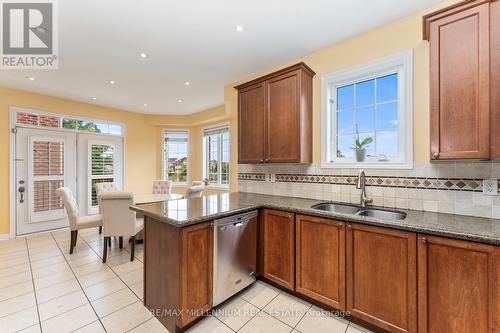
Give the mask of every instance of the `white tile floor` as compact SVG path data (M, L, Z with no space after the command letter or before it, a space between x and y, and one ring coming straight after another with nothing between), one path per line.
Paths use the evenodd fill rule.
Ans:
M136 261L130 262L129 245L124 242L124 249L119 249L116 241L108 252L107 264L101 263L102 249L102 237L96 229L80 230L77 245L73 254L69 255L69 230L64 230L41 234L0 242L0 332L161 332L167 332L142 304L143 290L143 245L136 245ZM352 333L370 332L347 321L330 315L306 302L259 281L248 290L219 306L213 314L197 323L187 332L194 333L253 332Z

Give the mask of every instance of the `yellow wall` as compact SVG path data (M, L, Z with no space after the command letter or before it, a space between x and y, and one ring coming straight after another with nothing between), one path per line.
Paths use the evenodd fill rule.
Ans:
M414 161L428 161L430 140L429 115L429 47L428 42L422 40L422 15L459 1L455 0L434 8L407 17L342 42L337 43L308 55L290 61L270 70L231 84L225 87L225 103L229 114L237 114L237 93L233 86L293 64L303 61L316 72L313 83L313 163L321 163L321 88L320 81L322 75L410 49L413 49L413 64L414 68L413 75L413 95L414 103L413 107L414 145Z
M9 121L10 107L19 107L54 113L106 120L124 123L126 127L126 152L127 190L139 193L147 193L151 191L152 181L160 176L158 165L159 156L155 153L160 145L159 137L155 127L145 122L144 115L59 98L6 88L0 88L0 141L1 145L0 158L0 182L1 186L0 197L0 234L5 234L9 232L9 139Z

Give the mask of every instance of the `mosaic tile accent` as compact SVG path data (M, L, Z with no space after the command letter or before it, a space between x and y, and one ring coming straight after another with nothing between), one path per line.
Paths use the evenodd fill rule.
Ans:
M267 175L264 173L238 173L238 180L257 181L266 181L267 179Z
M482 179L446 178L412 177L371 176L366 176L366 185L371 186L420 189L427 189L448 190L463 191L482 192ZM354 175L349 176L341 175L324 175L302 174L275 174L275 182L296 183L330 184L341 185L355 185L358 177ZM238 173L238 180L267 181L266 174L262 173Z

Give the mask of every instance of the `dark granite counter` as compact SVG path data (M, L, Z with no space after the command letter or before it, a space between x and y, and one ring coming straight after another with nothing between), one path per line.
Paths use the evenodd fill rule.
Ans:
M317 200L240 192L236 192L191 199L183 199L131 206L132 209L147 216L176 227L182 227L257 209L266 208L286 211L314 216L330 218L346 221L385 227L478 242L500 246L500 220L448 214L406 210L407 215L406 219L399 221L382 220L369 217L336 213L312 209L311 206L323 202Z

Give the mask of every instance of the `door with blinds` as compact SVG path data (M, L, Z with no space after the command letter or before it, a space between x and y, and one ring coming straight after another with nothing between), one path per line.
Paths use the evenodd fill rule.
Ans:
M17 205L17 235L21 235L65 227L69 224L61 201L55 193L56 189L63 186L68 187L74 192L76 188L76 133L53 130L46 130L27 128L18 128L16 136L16 148L15 155L16 167Z
M96 184L104 182L113 183L119 190L123 190L123 137L94 134L85 134L79 133L78 138L78 199L81 213L88 215L98 214L99 210L96 191Z

